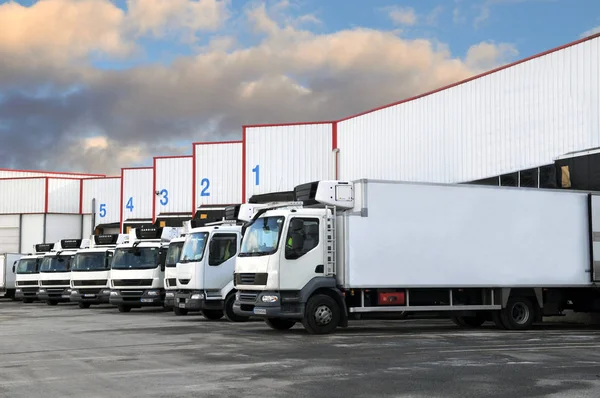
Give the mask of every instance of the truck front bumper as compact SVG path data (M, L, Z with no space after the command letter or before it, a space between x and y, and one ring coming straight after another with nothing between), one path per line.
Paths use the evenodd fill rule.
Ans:
M298 300L293 298L298 297L294 294L286 294L282 301L282 296L280 292L270 291L237 291L236 298L233 307L233 312L239 315L246 316L250 316L264 318L280 318L300 320L304 317L304 304Z
M37 299L38 289L38 287L17 287L15 291L15 299L19 300L28 299Z
M142 307L149 306L153 307L160 306L164 306L165 300L165 289L112 289L110 294L109 303L113 305L123 305L131 307Z
M172 290L166 290L165 293L164 307L167 309L171 309L174 307L176 291Z
M80 303L99 304L104 304L109 303L110 294L111 290L107 287L103 288L84 288L79 287L71 289L70 300L72 302Z
M40 301L70 302L70 291L71 291L70 287L61 287L59 288L55 287L49 288L45 287L41 287L38 291L37 296Z
M224 301L219 299L213 300L206 300L206 294L202 291L199 290L195 291L178 291L175 295L174 306L178 308L185 309L191 311L214 310L222 310L224 306Z

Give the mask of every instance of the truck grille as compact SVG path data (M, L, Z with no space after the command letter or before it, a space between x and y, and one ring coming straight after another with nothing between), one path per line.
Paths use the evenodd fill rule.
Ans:
M51 280L47 281L41 281L41 286L62 286L60 285L66 286L70 285L70 280Z
M137 286L152 285L152 279L129 279L125 280L112 280L113 286Z
M73 281L73 286L77 287L82 286L106 286L107 282L107 280L76 280L78 281Z
M187 285L190 281L190 279L179 279L179 282L182 284Z
M38 285L38 281L19 281L15 284L18 286L36 286Z
M88 289L81 289L78 291L82 294L98 294L100 293L102 289L96 288L92 288Z
M268 278L268 273L236 273L234 280L236 285L266 285Z
M243 302L249 302L253 303L255 302L258 295L258 293L244 292L240 292L239 296L239 300Z

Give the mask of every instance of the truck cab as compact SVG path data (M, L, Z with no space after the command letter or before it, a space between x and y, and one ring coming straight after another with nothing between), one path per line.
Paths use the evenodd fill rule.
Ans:
M181 256L182 249L187 235L190 229L189 223L184 223L183 233L178 237L171 240L168 247L166 258L164 283L165 291L165 302L164 306L166 310L170 310L174 308L175 296L177 290L176 273L176 266Z
M263 318L270 327L280 330L291 328L295 323L301 321L310 333L320 333L330 325L346 324L345 314L331 309L345 308L341 292L337 288L335 269L335 243L336 207L348 209L353 207L353 202L346 200L345 185L326 181L316 186L301 187L295 201L265 204L257 211L251 209L256 205L243 204L239 217L248 221L236 263L234 277L237 292L234 313L244 316L255 316Z
M38 299L45 302L49 305L56 305L60 302L69 302L71 289L70 287L71 271L71 266L75 255L79 249L85 248L89 247L89 239L61 239L49 253L45 254L39 268L39 282Z
M165 302L164 278L166 265L166 256L170 240L179 236L180 232L179 228L167 227L144 226L131 230L128 242L117 246L112 262L110 276L110 284L111 290L109 303L117 306L120 312L128 312L133 308L139 308L148 306L164 308Z
M176 266L177 290L175 297L174 310L175 315L185 315L190 311L200 311L205 318L216 321L224 316L230 321L241 322L248 320L248 316L241 316L233 313L233 304L235 300L235 290L233 284L233 273L236 260L236 256L239 251L242 233L242 227L235 218L240 207L233 206L226 210L225 220L207 224L201 227L192 228L186 238L180 259Z
M87 249L81 249L76 253L71 267L70 294L70 301L78 303L79 308L88 308L93 304L108 304L110 296L110 287L109 280L112 260L116 246L127 241L129 235L123 234L104 234L91 236L91 246Z
M54 243L42 243L34 245L34 254L28 254L20 258L16 266L16 282L15 299L21 300L25 303L31 303L37 300L38 287L40 274L39 269L44 255L52 250L54 246Z

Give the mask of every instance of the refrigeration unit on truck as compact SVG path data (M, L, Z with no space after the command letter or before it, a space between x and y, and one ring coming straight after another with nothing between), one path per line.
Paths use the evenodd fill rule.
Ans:
M187 236L182 250L181 257L176 267L177 291L175 295L174 311L175 315L185 315L190 311L200 311L205 318L212 320L217 320L225 316L229 321L240 322L248 320L247 316L236 315L233 311L233 305L235 298L235 291L233 285L233 273L237 254L240 246L242 226L238 224L237 217L239 206L232 206L226 209L224 220L217 222L209 223L202 227L192 228Z
M527 329L543 316L560 315L565 309L580 312L599 312L600 294L597 283L600 279L600 195L588 192L543 189L412 183L372 180L352 181L321 181L296 186L296 202L275 204L262 209L249 219L235 267L235 286L238 291L233 311L241 315L262 317L270 327L280 330L288 329L299 321L310 334L330 333L364 314L411 312L439 312L447 315L460 325L475 327L490 319L500 329ZM241 211L240 218L249 215Z
M38 299L45 302L49 305L56 305L60 302L70 302L71 286L70 288L71 270L74 257L78 250L88 248L90 243L88 239L62 239L54 245L53 249L49 253L45 254L40 265L39 270Z
M11 253L0 253L0 297L5 297L15 299L16 279L16 267L18 260L25 254Z
M15 297L17 300L21 300L25 303L29 303L33 302L37 299L39 280L40 275L39 270L40 266L45 254L49 253L54 248L54 243L42 243L34 245L34 254L28 254L20 258L16 267L16 284Z
M166 255L170 241L178 236L180 232L178 228L170 227L158 227L150 225L132 229L129 234L129 241L116 247L112 263L110 275L110 284L111 290L109 302L113 305L117 305L120 312L128 312L133 308L139 308L147 306L158 307L164 307L165 299L164 279Z
M182 231L180 235L170 241L168 247L166 255L165 264L164 281L165 297L164 306L166 310L170 310L174 308L175 294L177 289L176 278L176 265L180 258L185 239L191 228L190 221L185 221L183 225Z
M71 268L71 272L70 287L71 287L70 298L70 302L77 302L80 308L88 308L94 304L108 304L110 296L110 286L109 282L111 265L115 249L118 244L125 243L129 238L127 234L102 234L100 235L94 235L90 238L91 243L89 248L80 250L75 254Z

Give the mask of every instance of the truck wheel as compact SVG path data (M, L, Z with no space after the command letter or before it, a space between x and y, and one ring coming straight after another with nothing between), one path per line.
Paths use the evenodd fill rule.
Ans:
M341 311L336 301L328 295L319 294L310 298L307 303L304 316L302 323L309 334L328 334L333 332L339 324L341 319Z
M506 308L501 310L500 317L503 325L510 330L522 330L529 329L535 320L536 314L535 308L531 301L527 298L521 297L515 297L513 298L509 298Z
M222 318L224 314L223 315L223 311L219 310L202 310L202 315L206 318L210 320L218 320Z
M277 330L284 331L282 330L287 330L293 327L296 323L295 321L286 319L278 318L267 318L266 320L265 318L265 323L271 328Z
M78 304L79 308L84 309L88 308L90 307L90 303L79 302Z
M188 314L188 310L186 309L176 307L175 306L173 310L175 314L175 315L180 316L184 316Z
M226 319L231 322L245 322L249 320L249 316L238 315L233 311L233 307L235 300L235 294L230 294L226 299L224 305L224 310Z
M131 307L123 305L119 305L118 308L119 312L126 313L131 311Z

